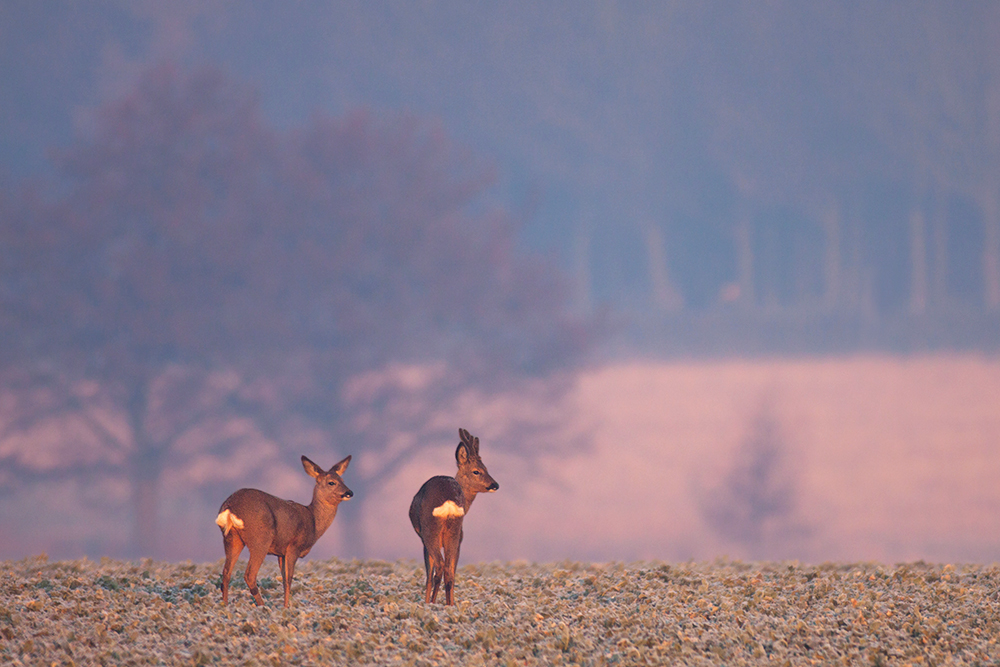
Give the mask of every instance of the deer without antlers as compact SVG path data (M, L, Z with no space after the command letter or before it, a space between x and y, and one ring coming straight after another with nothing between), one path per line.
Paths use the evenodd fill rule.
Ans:
M227 604L231 572L245 544L249 550L249 560L243 578L258 607L265 604L256 583L258 570L268 554L276 555L283 582L285 608L289 606L290 593L296 560L307 555L314 544L333 522L340 502L351 498L354 494L344 483L341 477L351 460L350 455L326 471L303 455L301 459L306 472L316 480L311 504L307 506L288 500L283 500L257 489L246 488L236 491L223 502L216 520L222 531L226 558L222 573L222 592L223 604Z
M425 603L435 603L442 577L444 581L446 605L454 605L453 592L455 574L463 533L463 520L477 494L483 492L495 492L500 486L489 474L479 455L479 440L464 429L459 429L460 442L456 450L457 472L456 477L436 476L426 481L414 497L409 510L409 517L416 532L422 540L426 573Z

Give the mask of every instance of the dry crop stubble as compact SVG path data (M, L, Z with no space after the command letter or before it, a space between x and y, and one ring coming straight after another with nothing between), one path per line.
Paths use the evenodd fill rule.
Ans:
M1000 569L996 566L840 564L750 563L719 561L711 563L557 564L502 563L463 565L458 574L463 593L453 608L422 603L423 572L416 561L309 561L296 579L292 609L282 610L276 565L268 561L261 573L267 607L255 608L246 589L234 589L231 604L222 608L218 583L221 562L207 564L79 560L51 562L39 557L2 563L6 574L0 586L0 663L15 665L247 664L252 665L331 663L429 665L657 664L828 664L846 660L848 664L997 664L1000 660Z

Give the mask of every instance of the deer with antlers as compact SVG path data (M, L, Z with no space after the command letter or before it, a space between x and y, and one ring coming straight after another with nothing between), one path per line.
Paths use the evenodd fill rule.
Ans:
M455 575L463 533L463 520L478 493L498 491L499 485L489 474L479 455L479 439L464 429L459 429L460 441L455 453L458 469L455 477L435 476L425 482L414 497L409 510L409 517L416 533L422 539L426 574L425 603L435 603L439 588L443 578L447 606L454 604L453 592Z

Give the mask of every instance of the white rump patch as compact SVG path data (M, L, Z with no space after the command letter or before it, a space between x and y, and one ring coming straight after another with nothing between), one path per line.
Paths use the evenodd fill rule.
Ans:
M244 522L229 510L225 508L218 516L215 523L221 527L226 536L232 528L244 529Z
M449 518L455 518L464 516L465 510L450 499L441 505L435 508L432 513L434 517Z

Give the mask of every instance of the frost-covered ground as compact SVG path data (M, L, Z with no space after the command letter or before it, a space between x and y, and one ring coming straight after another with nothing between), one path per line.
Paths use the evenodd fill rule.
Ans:
M276 567L269 561L263 570L267 607L255 609L244 586L237 589L229 607L223 608L217 584L221 563L189 564L84 560L55 562L35 558L0 563L0 665L263 664L541 665L546 664L1000 664L1000 567L971 565L824 565L717 563L557 564L479 564L460 567L455 607L423 604L423 568L415 562L345 561L302 562L289 611L282 608Z

